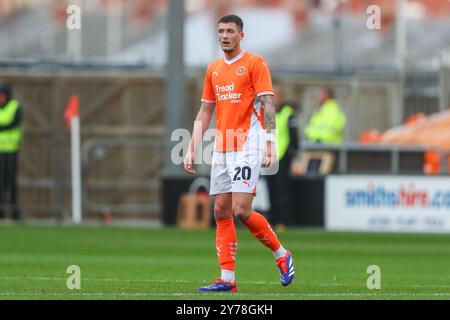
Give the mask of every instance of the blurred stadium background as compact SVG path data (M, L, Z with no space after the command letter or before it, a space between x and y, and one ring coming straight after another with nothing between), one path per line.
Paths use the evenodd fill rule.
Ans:
M180 195L188 191L193 179L185 175L181 167L168 160L175 142L169 140L174 128L191 128L199 103L204 72L208 63L221 54L216 42L215 25L218 17L227 12L234 12L243 17L246 25L243 47L266 57L271 67L274 80L282 85L288 98L297 101L303 108L298 120L300 134L317 104L315 92L320 85L332 86L347 117L344 144L331 147L319 147L301 142L301 153L315 150L331 152L335 160L328 173L401 177L407 174L422 178L431 174L438 176L436 183L448 190L448 143L438 138L417 142L412 137L380 143L373 137L418 117L447 112L450 105L450 2L446 0L345 0L207 0L171 2L164 0L72 0L1 0L0 8L0 82L12 84L15 96L24 106L24 139L20 155L19 179L20 203L26 221L71 222L70 135L64 123L64 112L69 97L76 93L80 98L83 221L157 225L175 225ZM311 172L292 178L293 191L298 202L293 210L297 225L323 227L325 216L325 174ZM82 30L68 30L66 9L71 4L81 5L82 13ZM374 4L381 8L381 30L369 30L367 7ZM209 167L202 164L199 169L200 176L208 177ZM443 230L450 231L447 223Z

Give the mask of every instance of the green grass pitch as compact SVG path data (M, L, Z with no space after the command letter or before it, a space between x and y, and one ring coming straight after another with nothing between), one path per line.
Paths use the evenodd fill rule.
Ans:
M260 244L246 229L238 228L238 250L236 266L238 293L201 293L196 291L196 287L211 283L220 274L215 249L215 230L194 231L106 226L58 226L0 225L0 299L193 299L247 300L284 299L450 299L450 235L342 233L297 229L280 233L279 238L293 254L297 275L290 287L282 287L279 282L279 275L271 252ZM69 290L65 284L70 275L66 271L69 265L78 265L81 270L81 289ZM371 265L378 265L381 271L381 289L368 289L366 284L369 276L366 269Z

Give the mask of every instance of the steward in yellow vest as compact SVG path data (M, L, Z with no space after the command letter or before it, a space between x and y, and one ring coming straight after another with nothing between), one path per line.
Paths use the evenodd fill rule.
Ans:
M17 199L17 179L18 157L22 136L22 132L20 128L21 116L21 112L20 103L16 100L11 98L11 90L9 86L4 85L0 85L0 219L5 217L5 210L8 206L6 201L8 194L13 213L13 219L18 220L21 218Z
M298 130L297 119L295 116L295 110L290 104L284 103L279 111L276 112L276 146L278 161L282 161L286 155L291 161L293 156L294 156L298 149Z
M14 153L19 151L21 139L22 134L19 126L20 120L20 103L16 100L10 99L6 104L0 107L0 153Z
M296 211L292 206L291 184L290 182L291 164L298 151L299 145L299 137L298 123L296 115L297 111L297 103L284 101L282 88L278 86L274 86L274 101L276 113L276 145L279 168L277 174L264 176L268 184L270 201L270 209L268 217L270 221L278 231L282 231L287 226L291 226L295 224Z
M328 88L322 88L319 93L319 97L321 108L312 115L304 131L307 139L311 142L317 142L325 144L340 144L343 140L343 133L346 121L346 116L341 110L338 103L334 98L334 91Z

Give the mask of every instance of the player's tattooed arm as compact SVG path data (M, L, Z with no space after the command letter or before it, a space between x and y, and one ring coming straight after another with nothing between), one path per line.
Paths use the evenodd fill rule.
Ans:
M258 98L264 110L264 119L267 135L267 141L264 154L263 161L263 166L267 168L271 168L274 163L276 163L276 153L274 141L274 137L276 125L275 120L275 107L273 101L273 95L263 95Z
M264 109L264 121L266 129L268 133L274 133L275 131L276 126L275 121L275 107L273 101L273 96L271 95L263 95L259 97L259 100L261 104Z

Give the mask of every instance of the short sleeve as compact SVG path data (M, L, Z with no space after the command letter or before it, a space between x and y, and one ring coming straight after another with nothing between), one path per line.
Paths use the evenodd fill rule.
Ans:
M204 103L215 103L215 94L212 83L211 82L211 69L209 66L208 68L205 75L203 89L201 101Z
M269 94L273 95L273 91L272 82L270 71L268 65L262 57L258 57L254 64L252 68L251 77L252 82L255 92L256 96L260 96Z

